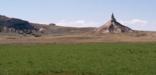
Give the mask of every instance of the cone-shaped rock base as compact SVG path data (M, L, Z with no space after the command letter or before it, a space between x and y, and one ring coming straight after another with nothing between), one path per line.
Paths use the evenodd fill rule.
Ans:
M117 20L113 17L115 16L113 14L111 20L107 22L107 23L102 26L98 28L97 28L96 32L99 33L123 33L128 32L132 32L134 31L130 28L123 25L116 21Z

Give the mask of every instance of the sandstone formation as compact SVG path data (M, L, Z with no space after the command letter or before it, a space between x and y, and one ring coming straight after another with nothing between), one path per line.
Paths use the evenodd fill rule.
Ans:
M111 19L112 20L110 20L104 24L104 25L98 28L97 28L96 32L99 33L123 33L128 32L132 32L134 31L130 28L123 25L117 21L113 14L112 13Z

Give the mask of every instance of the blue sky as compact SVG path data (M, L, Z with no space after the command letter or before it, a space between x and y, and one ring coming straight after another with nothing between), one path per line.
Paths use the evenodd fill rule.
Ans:
M67 26L80 27L87 27L89 26L94 27L98 27L105 23L106 21L110 19L110 16L112 12L113 12L118 20L119 21L124 24L134 29L143 30L151 30L156 31L156 14L155 16L156 10L156 0L0 0L0 14L2 15L6 15L6 16L19 18L30 21L30 22L45 23L55 23L59 25Z

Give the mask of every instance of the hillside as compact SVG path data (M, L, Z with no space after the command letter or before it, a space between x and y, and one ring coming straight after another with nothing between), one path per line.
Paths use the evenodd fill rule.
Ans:
M48 25L44 24L33 23L23 20L15 18L11 18L1 15L0 16L0 33L7 33L5 34L10 33L25 34L31 34L35 35L33 34L48 35L46 34L58 35L73 34L85 33L92 32L96 29L91 27L83 28L78 28L70 27L56 26L58 25L54 24L53 23Z
M5 33L9 32L20 33L20 34L24 33L29 34L33 32L33 31L37 31L36 30L33 26L34 25L32 25L27 21L15 18L11 18L4 16L0 15L0 31L3 32L7 32Z
M111 20L102 26L98 28L91 27L81 28L71 27L67 27L59 26L53 23L49 24L50 25L43 24L33 23L23 20L15 18L11 18L4 16L0 15L0 44L15 43L81 43L100 42L156 42L156 32L140 31L134 30L130 28L125 26L120 23L115 19L114 15L112 15ZM36 38L37 37L39 38Z

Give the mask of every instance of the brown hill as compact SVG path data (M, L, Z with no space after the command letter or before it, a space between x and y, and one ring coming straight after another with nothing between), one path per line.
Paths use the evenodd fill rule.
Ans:
M5 17L7 16L0 15L0 33L7 33L5 34L11 33L24 34L39 35L48 35L46 34L50 35L48 34L53 35L58 35L73 34L84 33L93 32L95 28L89 27L83 28L69 27L57 26L56 24L52 23L48 25L44 24L33 23L23 20L15 18Z
M0 15L0 32L10 33L9 32L24 34L24 33L29 34L30 34L34 31L36 31L36 30L32 24L31 24L27 21L15 18L11 18L4 16Z

